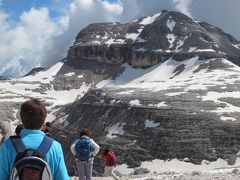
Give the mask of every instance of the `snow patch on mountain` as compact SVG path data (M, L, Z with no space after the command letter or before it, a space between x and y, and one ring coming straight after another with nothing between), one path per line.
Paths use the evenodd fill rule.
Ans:
M142 25L138 30L138 33L129 33L125 35L125 38L128 39L132 39L134 41L141 42L145 42L145 40L142 40L144 39L138 37L139 35L142 31L144 27L145 26L150 24L154 22L156 18L160 16L162 14L160 13L156 14L155 15L144 18L139 24Z
M174 93L167 93L164 95L171 96L175 96L187 93L188 92L176 92Z
M124 42L124 40L122 39L116 39L112 38L110 39L104 43L108 45L108 47L112 44L123 44ZM128 37L127 39L127 37L126 35L127 40L128 39L131 39L130 38L135 40L136 39L133 33L133 35L130 34Z
M219 101L220 98L229 97L229 98L234 97L240 97L240 93L239 91L231 92L226 92L218 93L220 92L215 92L209 91L211 92L208 92L206 96L203 96L201 97L203 101L213 101L218 104L223 103L220 99ZM219 107L218 109L214 110L212 110L212 112L225 113L236 112L240 112L240 107L232 105L232 104L225 102L224 102L226 106L224 107Z
M240 49L240 43L238 44L233 44L233 46L239 49Z
M123 73L114 80L109 79L103 81L98 84L98 88L105 86L115 88L142 88L147 89L153 91L157 91L166 89L170 89L173 87L185 87L185 91L189 91L195 89L207 89L208 84L215 85L225 85L226 82L230 83L234 83L238 78L234 78L236 73L240 73L240 68L232 63L224 59L216 60L231 66L234 71L218 70L217 69L207 72L207 68L200 69L200 66L211 62L217 59L199 60L198 56L190 59L183 61L176 61L170 58L170 59L160 64L151 67L146 69L136 69L127 64L124 64L123 67L125 69ZM177 67L183 67L181 73L177 73ZM230 78L225 78L223 82L221 79L223 79L220 74L223 74Z
M138 32L139 33L132 33L126 34L125 38L128 39L132 39L134 41L137 39L142 30L143 29L139 29Z
M75 75L75 72L71 72L64 74L65 76L70 77Z
M167 102L161 102L157 104L156 103L156 107L164 107L169 106L165 103Z
M42 83L51 83L49 82L53 81L54 77L63 65L63 62L58 62L58 63L49 68L48 70L39 72L37 74L24 77L23 77L17 80L22 81L29 81L27 82L40 81Z
M145 128L155 128L159 126L161 124L159 123L155 123L155 122L148 119L145 121Z
M79 78L83 78L83 75L78 75L77 77Z
M161 13L159 13L152 16L149 16L143 19L141 23L140 21L140 24L145 25L147 25L153 23L157 17L161 15Z
M237 158L236 164L232 165L228 165L227 161L223 160L224 159L219 159L216 161L212 162L206 161L206 160L201 163L201 165L197 165L190 163L174 159L167 161L155 159L156 160L142 162L140 168L145 168L151 171L149 172L151 173L164 173L169 172L182 173L201 172L209 172L218 171L221 169L223 170L227 168L238 168L240 165L240 158ZM128 168L125 163L116 167L115 170L120 172L121 174L128 175L131 173L133 173L135 169L133 168Z
M190 47L188 51L188 52L192 52L196 50L198 48L196 47Z
M136 100L132 100L129 102L130 106L138 106L142 104L140 102L137 98Z
M173 45L173 44L175 41L177 37L178 36L176 36L173 34L167 34L166 37L168 40L170 44L170 49Z
M131 90L127 90L127 91L118 92L117 94L121 95L122 93L122 95L125 94L126 95L127 94L131 94L135 91Z
M171 16L170 16L166 23L167 26L170 30L172 32L176 24L177 23L173 20Z
M110 138L118 137L115 135L120 134L124 134L124 130L123 128L126 123L121 123L119 122L107 128L107 133L108 131L107 138L112 139Z
M220 119L224 121L234 121L238 119L231 117L221 116Z

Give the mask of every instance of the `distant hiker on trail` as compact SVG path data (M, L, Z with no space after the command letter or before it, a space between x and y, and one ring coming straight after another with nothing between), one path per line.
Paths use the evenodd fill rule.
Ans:
M15 134L19 136L22 130L23 128L24 130L24 128L23 124L19 124L15 129Z
M49 137L53 138L52 133L51 135L53 128L53 127L51 123L50 122L46 122L44 130L45 134Z
M56 141L51 138L47 137L44 132L41 131L42 126L44 125L47 114L46 109L42 102L36 99L30 99L22 104L21 108L20 113L21 120L25 128L20 131L20 136L12 136L4 141L4 142L0 148L0 179L3 180L46 180L68 180L70 179L67 172L65 164L61 145Z
M114 167L116 164L116 155L111 151L107 148L105 148L102 153L102 158L106 159L105 160L104 176L106 177L108 176L112 176L115 180L119 180L119 176L118 178L114 172L113 173Z
M98 154L100 148L99 147L94 141L93 139L89 138L90 134L91 134L89 130L87 129L85 129L80 132L80 138L76 139L72 145L71 146L71 151L76 157L76 163L79 179L80 180L85 180L85 176L86 178L86 180L91 180L92 178L93 158L95 156Z

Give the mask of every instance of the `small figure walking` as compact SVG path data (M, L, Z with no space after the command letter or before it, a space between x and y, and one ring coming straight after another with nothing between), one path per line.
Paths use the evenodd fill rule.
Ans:
M113 170L114 170L114 166L116 165L116 156L112 151L107 148L106 147L103 151L102 156L103 159L104 157L105 161L104 175L105 177L110 176L112 176L115 180L119 180L119 177L117 177Z

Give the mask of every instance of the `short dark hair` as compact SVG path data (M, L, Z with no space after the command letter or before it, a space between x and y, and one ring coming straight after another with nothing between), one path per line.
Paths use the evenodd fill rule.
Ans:
M45 126L46 125L48 127L52 128L52 126L51 122L46 122Z
M86 136L90 136L91 134L90 130L86 128L84 129L80 132L80 137L85 135Z
M20 114L21 119L23 124L25 128L35 130L41 129L41 128L45 121L47 114L45 106L41 101L37 99L31 98L31 99L23 103L21 107Z
M106 147L103 151L104 156L105 155L108 154L110 150L107 148Z
M20 135L22 129L24 129L24 128L23 124L19 124L15 129L15 133L16 135Z

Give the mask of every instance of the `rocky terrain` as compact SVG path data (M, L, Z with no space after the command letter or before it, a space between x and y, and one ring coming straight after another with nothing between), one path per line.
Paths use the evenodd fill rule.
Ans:
M226 162L225 166L239 165L238 154L240 147L240 42L220 29L205 22L196 21L178 12L163 11L158 14L141 18L127 24L109 23L91 24L79 32L73 45L69 50L66 58L47 69L36 69L23 78L0 80L0 110L1 116L0 127L2 136L9 135L19 121L18 114L19 105L30 97L37 97L45 102L49 112L48 121L54 121L56 139L62 143L70 175L73 173L74 160L70 152L69 147L81 129L86 127L92 130L92 135L102 147L109 146L118 154L118 163L126 165L129 169L139 167L145 162L157 159L165 161L177 160L197 165L201 165L204 161L215 162L221 159ZM94 174L102 175L102 161L98 156L95 160Z
M238 180L240 177L239 169L235 168L233 169L220 169L204 172L196 171L181 173L172 172L172 171L161 173L145 174L137 175L133 175L121 176L120 179L123 180L211 180L215 179L220 180ZM110 177L93 177L94 180L111 180L114 178ZM79 178L75 177L71 177L71 180L76 180Z

